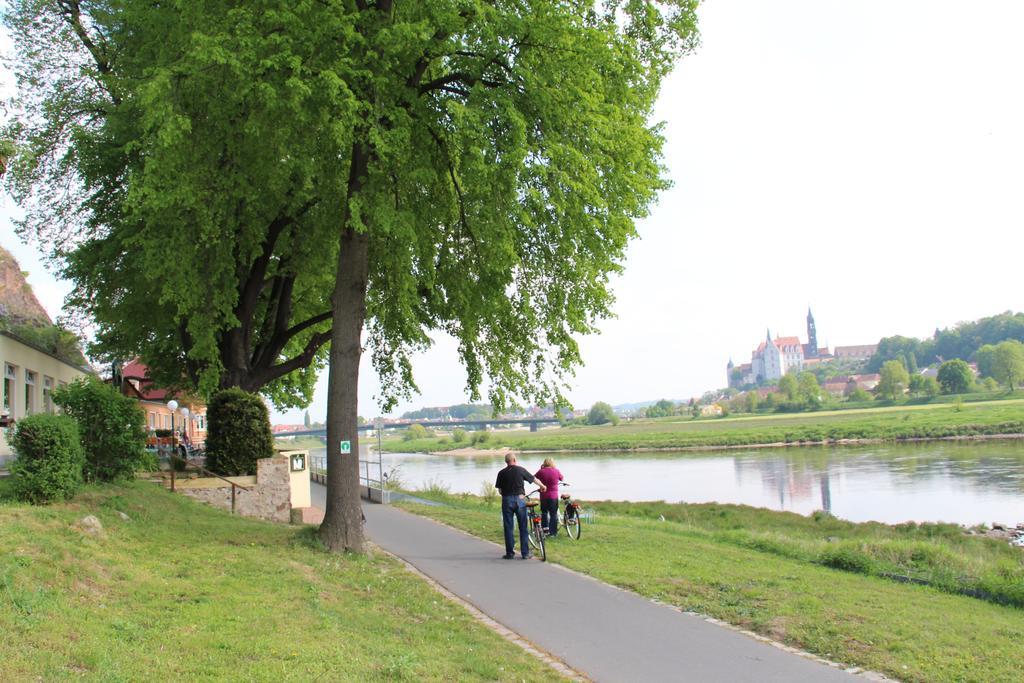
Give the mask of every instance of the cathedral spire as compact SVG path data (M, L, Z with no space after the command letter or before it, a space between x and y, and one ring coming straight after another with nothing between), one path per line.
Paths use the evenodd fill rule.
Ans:
M809 305L807 317L808 352L807 356L813 358L818 356L818 344L816 332L816 327L812 312Z

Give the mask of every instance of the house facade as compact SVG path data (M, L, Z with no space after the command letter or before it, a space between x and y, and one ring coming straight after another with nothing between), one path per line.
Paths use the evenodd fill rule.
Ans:
M0 467L14 456L7 439L8 431L18 420L35 413L53 413L57 411L52 399L52 391L89 374L86 368L78 367L7 332L0 330L0 360L3 370L2 406L0 412L4 426L0 431Z
M126 364L121 370L120 388L122 393L138 400L146 415L146 428L151 433L160 430L172 430L178 435L185 433L193 444L205 443L207 428L206 405L200 401L176 395L164 389L154 388L148 377L146 365L136 359ZM166 404L173 399L180 405L174 412ZM189 412L187 419L181 412L182 407L187 408Z

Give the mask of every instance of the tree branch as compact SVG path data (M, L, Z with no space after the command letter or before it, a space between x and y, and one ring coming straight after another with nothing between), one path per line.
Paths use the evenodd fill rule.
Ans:
M57 6L62 17L78 38L81 43L91 55L98 70L102 75L107 76L112 74L112 66L106 53L89 34L82 22L80 0L58 0ZM101 87L108 93L115 105L119 105L121 100L106 83L100 82Z
M322 346L330 340L332 331L329 330L313 335L301 353L283 362L268 368L261 372L253 373L258 376L260 386L285 375L295 370L308 366Z
M419 94L424 94L431 91L440 90L444 90L446 87L456 83L460 84L467 88L471 88L478 83L490 88L500 88L510 84L505 81L497 81L486 78L482 76L475 76L462 72L456 72L435 79L419 85Z

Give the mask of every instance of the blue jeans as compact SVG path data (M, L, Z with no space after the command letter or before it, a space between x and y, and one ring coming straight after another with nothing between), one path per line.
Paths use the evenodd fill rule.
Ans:
M513 555L515 547L514 534L514 519L518 520L521 553L524 557L529 554L527 520L527 511L525 500L519 496L508 496L502 495L502 515L506 555Z
M542 526L553 536L557 534L558 524L558 509L559 499L555 498L540 498Z

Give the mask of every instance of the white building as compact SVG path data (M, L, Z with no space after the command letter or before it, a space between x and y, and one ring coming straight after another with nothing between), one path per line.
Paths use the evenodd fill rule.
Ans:
M4 424L12 424L25 416L37 413L52 413L57 411L50 394L53 390L86 375L86 371L5 331L0 331L0 358L3 370L2 403L1 411ZM13 456L6 438L7 428L0 429L0 467Z
M792 370L799 372L804 368L804 347L797 336L785 337L778 337L773 340L768 332L765 339L752 354L750 377L748 383L753 383L761 379L766 380L778 379Z

